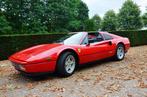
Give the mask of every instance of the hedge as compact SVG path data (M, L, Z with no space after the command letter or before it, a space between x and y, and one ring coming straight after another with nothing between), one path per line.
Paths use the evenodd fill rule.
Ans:
M138 46L143 45L147 45L147 30L142 30L140 31L117 31L109 32L120 36L121 36L129 38L130 42L131 42L131 46Z
M6 59L12 54L20 50L33 46L40 44L52 43L53 42L57 40L63 36L67 35L65 33L63 34L42 34L32 35L34 34L30 35L1 35L0 38L0 60Z
M40 44L51 43L60 38L66 35L68 33L64 33L60 34L58 33L56 34L35 34L37 35L32 34L26 35L28 34L24 35L1 35L0 38L0 60L6 59L12 54L23 49L36 45ZM114 31L109 33L113 33L121 36L128 37L130 39L131 45L132 46L147 45L147 30L143 31Z

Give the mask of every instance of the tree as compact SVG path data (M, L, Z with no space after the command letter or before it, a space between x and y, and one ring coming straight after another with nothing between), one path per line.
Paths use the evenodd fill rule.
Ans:
M53 0L47 0L43 2L46 2L44 6L45 6L44 11L45 9L44 15L42 19L43 23L47 26L49 32L54 32L65 31L69 30L70 31L76 31L83 30L84 28L84 20L88 19L88 9L87 5L80 0L59 0L61 1L55 0L57 1ZM77 24L76 22L77 20Z
M2 0L1 7L2 8L6 11L3 12L5 16L10 23L10 24L12 27L14 32L17 30L19 30L21 25L21 21L20 16L21 18L20 12L21 11L17 9L20 9L20 4L21 4L20 0L14 0L16 1L10 0ZM14 30L15 27L16 30Z
M123 5L119 12L118 17L119 29L122 30L134 30L142 28L143 24L142 26L142 21L140 15L141 12L137 4L136 4L131 0L127 0Z
M56 0L57 1L53 0L47 0L45 6L46 6L44 16L44 20L43 20L45 24L46 26L47 24L48 30L49 32L56 31L58 29L66 28L67 25L72 17L70 16L72 16L74 12L73 10L73 13L69 12L71 11L71 8L68 7L73 5L71 5L71 1L63 0L60 1Z
M147 28L147 11L142 17L143 23L145 28L146 26ZM147 9L146 8L146 10L147 10Z
M88 9L87 5L80 0L1 0L2 2L0 5L0 9L4 9L5 11L5 15L7 19L12 27L14 32L23 33L36 33L40 32L44 33L49 32L61 31L70 30L68 31L75 29L77 30L84 29L84 24L83 24L86 19L88 19ZM71 21L72 22L76 23L73 21L78 21L77 25L78 24L80 23L79 27L71 27L72 26L76 25L75 24L71 25ZM67 26L70 24L70 27Z
M20 33L18 34L23 33L36 33L45 31L46 29L43 24L42 21L42 19L44 11L44 2L39 0L2 0L3 2L4 3L0 6L5 10L4 14L9 22L13 29L13 32Z
M105 14L103 19L102 22L101 26L102 30L107 31L115 31L117 26L117 18L116 20L117 17L114 11L112 10L110 10L105 13L107 14Z
M80 3L78 5L78 20L84 21L88 19L89 17L88 13L89 11L89 10L86 4L82 1L80 1Z
M89 19L85 21L86 27L85 25L85 30L88 31L95 31L95 24L93 20L91 19Z
M77 3L77 5L75 8L74 6L72 10L75 10L70 12L74 12L74 14L73 14L71 19L68 25L68 30L71 31L81 31L85 30L86 25L85 22L85 21L89 19L89 15L88 14L89 10L87 6L84 2L79 0Z
M79 31L82 27L83 24L79 21L77 20L73 21L70 21L68 25L68 29L70 29L70 31L74 32ZM81 30L81 31L82 31L83 30Z
M45 12L45 2L38 0L22 0L22 2L20 3L22 3L21 7L20 11L21 9L20 15L21 13L21 21L19 22L23 23L21 25L21 32L24 33L47 33L47 29L46 25L44 25L43 17Z
M89 10L87 5L82 1L81 0L78 6L78 17L77 17L79 21L80 23L81 21L81 26L79 28L80 31L85 30L85 25L86 27L85 21L89 19L89 15L88 14Z
M94 24L94 30L99 30L101 27L101 17L100 16L96 14L96 15L93 16L91 20L93 20Z
M11 26L10 28L9 23L6 19L5 16L4 16L0 14L0 34L8 34L9 32L9 35L12 31L11 30Z

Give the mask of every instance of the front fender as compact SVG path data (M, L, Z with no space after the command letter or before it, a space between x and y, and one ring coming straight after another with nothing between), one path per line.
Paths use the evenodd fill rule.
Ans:
M57 54L57 56L60 56L61 53L65 51L69 51L67 50L71 51L70 50L74 51L79 57L79 53L78 49L70 47L68 47L61 49Z

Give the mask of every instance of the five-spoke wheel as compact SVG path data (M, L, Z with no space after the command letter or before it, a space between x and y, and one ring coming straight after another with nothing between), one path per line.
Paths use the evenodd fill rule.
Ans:
M65 77L68 76L72 75L74 73L77 63L77 61L74 53L70 52L66 52L62 54L61 55L57 63L57 71L59 74L60 75Z
M115 57L117 60L123 60L125 55L125 50L124 45L120 44L118 44Z

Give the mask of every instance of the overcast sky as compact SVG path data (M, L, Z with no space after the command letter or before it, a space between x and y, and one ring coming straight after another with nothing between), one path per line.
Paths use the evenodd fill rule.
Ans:
M113 9L117 14L122 5L126 0L81 0L83 1L88 5L89 9L89 16L91 17L96 14L100 15L102 17L105 13L107 11ZM142 12L143 13L144 13L147 6L147 0L132 0L137 3L140 8Z

